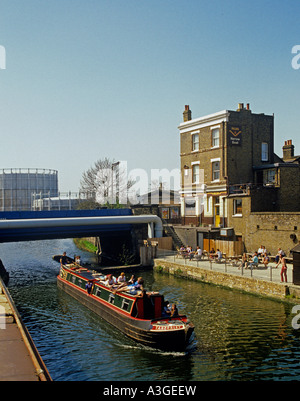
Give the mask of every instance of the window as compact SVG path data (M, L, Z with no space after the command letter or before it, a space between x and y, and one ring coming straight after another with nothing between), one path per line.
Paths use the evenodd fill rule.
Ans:
M219 128L214 128L216 129L212 129L212 147L219 147Z
M234 199L233 202L233 215L242 215L242 200L240 199Z
M268 143L264 143L263 141L261 148L261 160L264 161L268 161Z
M194 199L187 199L185 202L185 210L186 216L194 216L196 212L196 203Z
M108 302L112 304L114 304L115 300L115 298L114 294L110 293L109 296Z
M215 181L220 179L220 161L216 161L212 162L212 180Z
M267 183L275 183L276 174L275 169L271 169L273 170L267 170Z
M192 137L192 150L194 151L198 151L199 149L199 134L197 133L198 134L193 134Z
M192 166L192 183L199 183L199 164L195 164L193 165Z
M121 307L124 311L128 311L129 307L129 300L125 299L124 300L123 298Z

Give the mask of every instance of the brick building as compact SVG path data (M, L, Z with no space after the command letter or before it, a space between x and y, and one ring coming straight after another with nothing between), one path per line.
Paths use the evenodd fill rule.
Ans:
M285 141L282 158L274 153L274 115L254 114L250 109L250 106L239 103L237 111L226 110L192 120L190 106L185 106L183 121L179 126L180 136L180 151L182 180L181 197L181 207L182 223L203 227L207 226L217 228L231 227L234 240L243 241L247 250L256 249L263 238L264 225L273 220L273 226L265 229L270 233L276 231L272 236L277 240L271 245L273 252L279 245L278 240L282 238L279 234L284 225L285 247L290 249L298 242L297 233L300 227L300 156L295 156L292 140ZM220 235L220 231L214 229L214 236ZM273 215L271 220L261 216ZM291 213L291 220L287 215ZM283 222L289 221L288 225Z

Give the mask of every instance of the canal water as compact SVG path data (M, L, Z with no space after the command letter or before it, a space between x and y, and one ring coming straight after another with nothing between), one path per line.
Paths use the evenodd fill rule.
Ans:
M71 297L57 288L56 277L59 271L59 264L52 260L52 256L66 251L70 256L79 253L84 261L92 261L93 256L77 249L72 240L53 240L17 243L0 244L0 257L10 274L9 289L25 323L53 379L59 381L98 381L150 381L169 380L173 381L258 380L300 380L300 345L299 330L292 329L292 305L192 281L147 271L141 273L145 280L147 290L160 290L170 302L176 302L181 313L187 314L195 325L195 337L187 353L164 352L150 349L137 344L129 339Z

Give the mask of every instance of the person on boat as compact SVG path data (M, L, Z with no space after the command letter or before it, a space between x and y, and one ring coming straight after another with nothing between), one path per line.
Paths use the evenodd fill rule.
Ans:
M60 260L61 265L65 265L69 263L70 263L70 261L68 257L66 256L66 252L63 252L63 254Z
M81 260L80 255L76 255L78 256L75 256L75 263L79 265L81 265Z
M117 291L124 292L128 291L131 295L135 295L139 293L139 292L143 292L144 288L143 286L144 282L143 278L141 277L140 277L132 284L123 286L122 284L115 290Z
M166 301L165 300L162 313L162 317L169 317L171 316L171 312L169 303L170 302Z
M126 283L126 279L125 274L123 271L118 278L117 281L118 284L125 283Z
M89 295L91 294L92 287L93 285L93 283L94 282L90 281L86 284L86 289Z
M129 286L131 284L134 284L136 281L135 275L133 274L128 282Z
M115 284L115 281L112 275L113 274L108 274L106 277L106 281L104 283L106 286L111 287Z
M179 315L178 310L176 304L173 303L171 309L171 311L170 316L173 317L177 317Z
M129 286L129 292L134 295L138 293L138 291L143 291L144 288L143 287L144 281L142 277L139 277L135 283Z

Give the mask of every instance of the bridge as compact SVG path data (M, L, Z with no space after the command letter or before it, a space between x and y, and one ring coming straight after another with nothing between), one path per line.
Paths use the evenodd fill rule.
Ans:
M47 239L78 238L89 236L99 236L104 234L111 236L124 232L129 232L134 224L148 224L148 238L162 237L162 221L157 215L132 215L132 209L100 209L98 210L77 210L55 211L24 211L0 212L0 243L38 240Z

